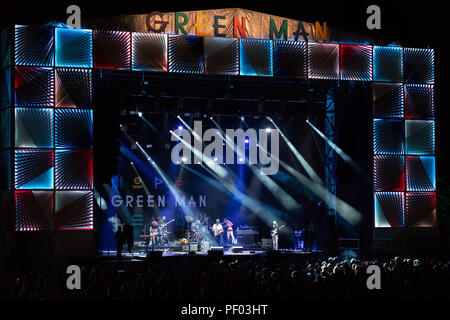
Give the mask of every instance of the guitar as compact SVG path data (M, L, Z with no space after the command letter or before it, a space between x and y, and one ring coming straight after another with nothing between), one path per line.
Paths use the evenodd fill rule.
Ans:
M284 225L282 225L282 226L274 228L271 232L272 237L273 236L278 234L279 230L280 230L286 226Z
M168 225L174 221L176 220L174 219L173 219L168 222L164 224L161 224L160 227L163 228L164 228Z
M224 230L222 229L217 231L218 235L222 235L222 234ZM211 230L213 230L213 233L214 231L213 227L210 227ZM221 225L224 223L219 224Z

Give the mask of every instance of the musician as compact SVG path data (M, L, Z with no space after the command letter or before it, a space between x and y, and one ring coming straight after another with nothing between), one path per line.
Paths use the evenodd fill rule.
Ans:
M216 223L213 225L212 230L213 231L216 242L220 245L223 245L223 240L222 236L223 232L223 227L221 223L220 224L220 219L216 219Z
M237 243L233 233L233 227L232 229L233 223L226 218L225 217L224 221L227 232L227 239L228 243L233 244Z
M278 235L279 227L277 222L275 221L273 221L273 224L271 232L272 240L273 250L278 250Z
M161 244L167 244L169 243L168 234L168 230L165 216L164 216L160 219L159 226L159 231L161 238Z

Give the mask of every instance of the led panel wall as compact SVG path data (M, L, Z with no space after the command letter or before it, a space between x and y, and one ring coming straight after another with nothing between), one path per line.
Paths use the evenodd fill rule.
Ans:
M54 197L54 191L30 191L16 191L15 194L16 218L15 231L50 231L53 227Z
M403 48L397 47L385 47L373 46L373 64L374 70L373 79L374 81L391 82L403 82Z
M435 167L435 158L431 156L406 156L406 181L407 191L435 191L436 186Z
M5 150L0 152L0 189L3 190L10 190L11 188L11 176L10 172L11 160L11 154L10 150Z
M35 108L15 108L15 146L21 148L53 148L53 109Z
M15 185L16 189L53 189L54 185L54 151L51 149L15 149Z
M426 85L408 84L404 86L405 98L405 117L408 119L434 119L434 89L432 85Z
M404 226L404 192L376 192L374 195L375 207L375 227L380 228L385 228L400 227Z
M374 154L403 154L404 150L404 122L401 120L395 120L375 119L373 123Z
M43 67L48 66L53 66L54 58L54 40L53 29L49 27L35 26L15 26L15 65L39 66Z
M340 55L341 63L340 70L341 80L372 81L372 46L356 45L348 45L342 44L340 48Z
M117 31L113 31L93 30L93 48L94 68L129 70L130 69L131 55L131 36L129 32Z
M407 192L406 195L406 206L405 223L407 227L436 227L436 192Z
M312 43L308 43L308 77L314 79L322 79L339 80L339 44Z
M240 74L247 76L273 76L273 42L269 40L240 39Z
M54 228L57 230L93 230L93 191L57 191L56 194L55 205Z
M79 148L90 149L93 145L93 111L84 109L55 109L55 144L56 148Z
M83 29L55 28L55 66L60 67L92 68L93 64L92 45L92 30Z
M132 33L132 70L150 71L163 72L167 71L167 35L163 34L145 33Z
M170 72L189 73L199 74L204 73L203 44L203 38L194 36L182 36L170 35L168 40L169 50L169 57L168 59Z
M12 84L11 77L11 68L5 68L7 69L2 69L0 72L0 83L1 87L0 94L0 108L10 107L12 102L12 94L11 87L12 89L11 82Z
M219 75L239 75L239 44L237 39L204 37L205 57L206 74Z
M23 66L19 67L15 67L15 106L29 106L44 107L53 106L54 102L54 70L50 68L28 67Z
M307 78L307 43L302 41L301 42L287 41L280 40L278 41L274 41L274 76L279 77L302 78Z
M404 115L404 104L403 85L394 83L373 83L373 116L376 118L402 118Z
M93 189L93 151L91 150L78 149L66 150L61 150L57 149L55 152L55 188L60 190L69 189Z
M7 108L9 109L4 109L0 111L0 148L9 148L11 145L11 108Z
M93 103L92 86L92 70L88 69L60 68L56 68L55 73L56 80L55 97L55 106L58 108L87 108L92 107Z
M405 159L403 155L397 156L382 156L378 155L374 157L374 189L376 192L385 191L404 191L405 185Z
M404 81L408 83L434 84L434 49L427 49L405 48L404 51Z
M12 102L12 83L11 72L11 68L7 68L5 69L1 69L0 72L0 83L1 87L0 94L0 108L10 107Z
M405 120L406 138L406 154L411 155L434 155L435 151L435 125L434 121L424 120Z

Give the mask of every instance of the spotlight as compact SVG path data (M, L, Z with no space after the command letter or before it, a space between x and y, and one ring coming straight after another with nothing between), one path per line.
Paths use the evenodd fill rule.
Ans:
M214 157L214 161L217 162L218 160L218 158L216 157Z
M142 117L143 113L139 111L138 114L139 117Z
M185 162L187 161L187 158L186 157L182 157L182 161Z
M133 162L130 162L131 165L133 165Z
M271 129L270 128L266 128L265 132L266 131L268 133L272 132L271 131Z
M178 128L178 130L182 130L183 128L183 126L179 125Z
M240 161L242 163L244 160L241 156L239 159L239 163Z
M244 140L247 145L249 143L249 139L247 138Z
M241 121L244 121L244 117L242 116L240 117Z

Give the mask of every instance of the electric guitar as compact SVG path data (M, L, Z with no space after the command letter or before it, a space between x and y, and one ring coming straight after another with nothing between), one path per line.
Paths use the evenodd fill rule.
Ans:
M278 234L279 230L280 230L284 227L286 226L284 225L282 225L282 226L274 228L271 232L272 237L273 236Z
M168 222L164 224L161 224L160 227L163 228L164 228L168 225L174 221L176 220L174 219L173 219Z

